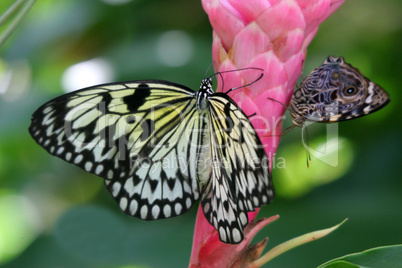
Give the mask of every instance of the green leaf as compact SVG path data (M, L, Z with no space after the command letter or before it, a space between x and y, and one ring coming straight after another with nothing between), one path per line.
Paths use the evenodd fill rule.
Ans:
M351 254L326 262L317 268L346 268L359 267L364 268L368 267L372 268L391 267L397 268L398 267L402 267L402 245L396 245L392 246L387 246L379 247L363 251L364 252Z

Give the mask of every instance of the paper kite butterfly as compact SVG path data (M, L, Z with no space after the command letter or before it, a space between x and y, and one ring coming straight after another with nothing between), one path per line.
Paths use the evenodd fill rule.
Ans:
M189 210L195 201L200 199L205 217L218 232L221 242L236 244L242 241L244 229L248 223L247 213L270 202L275 197L266 154L257 135L248 118L235 102L226 93L214 93L212 89L212 78L218 74L203 80L200 89L195 92L185 86L166 81L146 80L104 84L78 90L58 97L44 104L34 112L29 131L36 142L50 153L104 179L105 185L124 213L145 220L155 220L177 216Z

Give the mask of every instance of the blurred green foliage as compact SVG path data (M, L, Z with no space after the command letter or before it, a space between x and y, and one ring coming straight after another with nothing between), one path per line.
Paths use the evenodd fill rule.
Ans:
M0 33L0 46L4 44L8 38L13 32L17 27L20 22L21 22L35 2L35 0L20 0L16 1L0 14L0 27L3 29ZM4 6L4 0L3 3Z
M64 92L63 74L72 65L93 59L102 59L111 71L111 81L146 79L162 79L176 82L197 89L211 61L212 29L199 1L172 0L130 1L105 0L81 1L77 0L63 1L38 0L30 12L7 42L0 49L0 264L4 267L130 267L183 267L187 265L190 255L196 207L184 215L171 219L152 222L146 222L123 215L103 185L102 180L49 155L32 140L27 131L33 111L49 99ZM390 93L392 102L383 110L366 117L339 124L339 134L344 146L340 146L338 166L331 167L314 158L308 170L299 128L282 137L277 157L285 160L285 165L274 165L273 174L278 193L274 202L260 211L260 218L280 214L282 218L258 234L258 239L269 236L269 248L301 234L330 226L346 218L351 219L331 236L294 250L271 261L271 267L312 267L336 257L378 246L400 243L402 239L401 226L402 185L400 164L401 140L401 121L398 107L401 99L400 80L402 58L401 49L401 18L402 2L393 0L349 0L322 25L309 48L304 70L305 76L329 55L341 56ZM309 133L312 147L317 149L325 138L326 127L310 126ZM0 1L0 13L15 1Z
M354 268L377 267L400 267L402 262L402 245L396 245L394 246L389 246L379 247L371 249L366 250L362 252L350 254L330 261L319 266L318 268Z

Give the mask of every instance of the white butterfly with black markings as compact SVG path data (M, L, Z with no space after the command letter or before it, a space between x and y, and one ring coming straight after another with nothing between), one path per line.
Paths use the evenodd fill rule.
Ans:
M248 223L247 213L270 202L275 197L267 157L258 137L248 118L234 101L226 93L213 93L212 88L212 80L218 73L211 77L203 80L200 89L195 92L184 86L166 81L152 80L145 80L106 84L86 88L57 97L38 108L33 115L29 132L35 140L51 154L61 158L103 178L106 186L125 214L145 220L154 220L176 216L188 211L195 201L200 199L205 216L218 232L221 242L236 244L243 240L243 231Z

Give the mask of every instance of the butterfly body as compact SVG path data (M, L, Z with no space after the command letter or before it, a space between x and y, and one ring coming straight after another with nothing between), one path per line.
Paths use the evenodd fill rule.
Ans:
M369 114L382 108L389 102L389 96L380 86L371 81L359 72L360 71L344 61L343 57L328 57L321 66L314 69L303 81L300 86L294 93L291 100L290 107L291 114L294 125L302 126L305 121L324 122L328 123L348 120Z
M145 220L153 220L177 216L190 209L193 203L200 199L206 219L218 230L221 241L228 243L240 243L243 238L243 230L248 223L247 212L270 202L275 197L268 165L268 159L257 135L246 115L227 94L212 92L212 78L203 79L200 89L195 92L184 86L166 81L152 80L133 81L100 85L65 94L46 103L35 111L29 131L34 139L51 154L63 159L80 167L87 171L103 178L106 186L125 214Z

